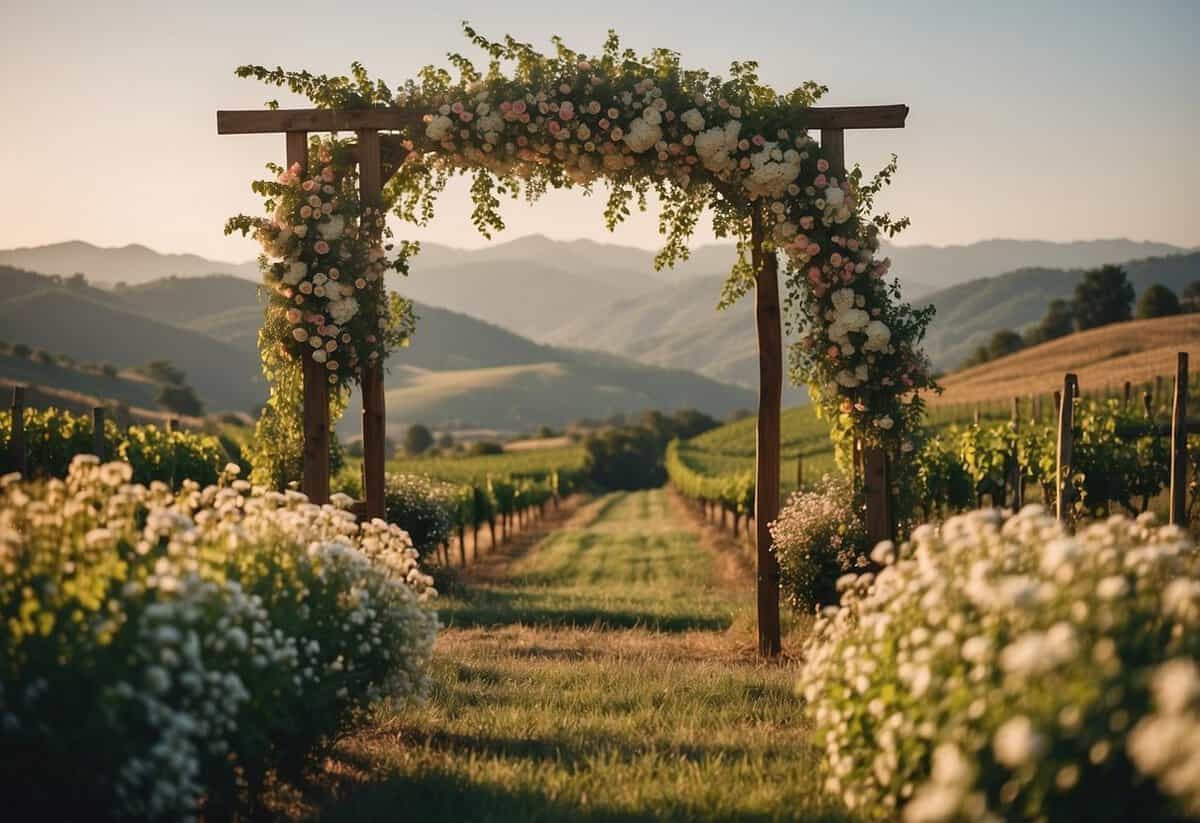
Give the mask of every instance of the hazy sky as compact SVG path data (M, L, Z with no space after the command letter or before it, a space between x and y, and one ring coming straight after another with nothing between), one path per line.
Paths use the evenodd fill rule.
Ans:
M258 107L277 92L231 76L237 63L255 62L342 73L355 58L394 86L451 50L466 50L458 25L464 18L492 37L507 33L545 47L556 32L577 50L596 51L611 27L639 51L660 45L680 51L686 64L723 72L734 59L758 59L764 79L784 89L811 78L829 85L828 105L906 103L912 108L906 130L847 133L847 156L872 172L894 151L900 155L900 175L881 205L914 220L901 242L951 244L998 236L1063 240L1121 236L1200 247L1200 1L1083 3L1036 2L742 3L607 0L600 3L465 0L320 2L169 1L0 2L0 100L6 195L0 199L0 248L77 238L108 246L139 242L163 251L193 252L224 259L246 259L257 253L251 241L222 236L225 216L260 207L247 186L268 160L282 160L283 136L216 136L215 109ZM657 245L654 215L640 216L609 236L602 225L602 200L561 192L534 207L506 203L507 238L538 231L559 238L591 237L647 247ZM403 234L467 247L484 243L469 225L464 187L446 193L433 227Z

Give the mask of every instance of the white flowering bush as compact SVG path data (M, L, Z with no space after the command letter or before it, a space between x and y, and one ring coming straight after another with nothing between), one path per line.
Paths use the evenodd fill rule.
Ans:
M826 475L816 487L795 492L770 527L772 542L779 564L781 586L786 598L797 611L810 612L817 606L837 603L836 581L846 574L864 571L869 564L867 555L868 541L860 507L848 482Z
M438 621L425 601L434 594L405 532L377 521L361 525L344 509L310 504L302 494L263 492L240 480L203 488L189 481L177 495L162 484L132 485L129 465L77 457L66 479L29 483L9 474L0 485L0 772L6 802L41 808L50 818L147 820L218 819L257 801L265 778L291 779L377 698L403 700L420 695Z
M842 581L842 605L820 617L806 646L800 686L825 753L826 788L855 809L879 819L917 821L982 820L1174 820L1195 812L1200 790L1195 662L1200 655L1200 554L1183 530L1157 527L1149 515L1096 522L1071 535L1037 506L1005 520L996 511L978 511L949 519L941 529L920 526L898 551L889 542L878 545L872 555L884 570Z

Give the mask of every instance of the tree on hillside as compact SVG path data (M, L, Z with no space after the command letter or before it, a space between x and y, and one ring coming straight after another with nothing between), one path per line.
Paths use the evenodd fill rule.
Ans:
M11 351L14 356L23 359L28 359L32 353L32 348L26 344L20 343L16 343L11 347Z
M1200 311L1200 281L1193 281L1183 288L1181 295L1181 307L1184 312L1195 312Z
M989 359L994 360L1017 352L1024 348L1024 342L1020 334L1010 329L1002 329L993 333L988 345Z
M419 455L428 450L434 443L434 436L428 427L422 424L414 424L409 426L405 434L404 447L407 454L412 455Z
M1062 299L1056 299L1051 301L1043 318L1038 325L1028 330L1025 336L1026 345L1034 345L1056 339L1073 333L1075 329L1075 322L1071 304Z
M156 394L156 401L162 408L180 415L195 416L202 416L204 412L204 406L191 386L169 383L161 383Z
M437 444L440 449L447 450L452 450L455 445L455 440L453 435L449 432L445 432L437 439Z
M1177 295L1164 285L1155 283L1148 287L1143 293L1137 304L1135 316L1139 319L1149 319L1177 315L1182 312L1181 304Z
M1083 280L1076 286L1071 306L1077 328L1081 331L1131 319L1131 310L1136 295L1122 267L1114 265L1106 265L1100 268L1085 272Z
M155 360L147 363L140 370L146 375L157 382L175 385L183 385L186 378L186 373L172 365L168 360Z
M986 363L990 360L991 356L988 346L984 345L978 345L959 366L959 370L969 368Z

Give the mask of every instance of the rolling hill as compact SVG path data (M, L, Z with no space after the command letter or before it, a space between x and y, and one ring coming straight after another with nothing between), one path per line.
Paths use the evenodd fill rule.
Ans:
M1119 323L1066 336L942 378L945 394L928 398L931 406L1008 401L1011 397L1050 392L1061 388L1064 372L1076 372L1082 391L1118 389L1127 381L1137 384L1174 372L1177 351L1188 351L1193 365L1200 362L1200 314L1186 314L1172 317Z
M418 330L411 345L396 354L389 384L389 421L396 424L457 420L495 428L518 428L652 408L696 407L720 416L755 403L750 392L684 371L657 368L610 354L543 345L464 314L417 304ZM255 283L226 275L164 279L111 290L98 289L83 283L0 267L0 337L91 362L104 361L125 367L165 358L184 370L211 411L251 409L265 398L256 341L262 314ZM30 375L0 363L0 376L21 380L54 377L48 372ZM352 411L343 419L346 432L357 431L357 414Z
M952 369L966 358L975 347L985 343L994 331L1005 328L1019 330L1040 320L1052 298L1069 298L1083 275L1083 269L1030 268L973 281L928 295L918 302L931 302L937 310L924 346L937 368ZM1160 283L1177 292L1192 281L1200 280L1200 252L1126 262L1122 264L1138 294L1151 284Z
M187 379L211 410L248 410L265 399L265 385L258 369L256 352L238 348L198 332L178 327L86 297L66 289L47 288L0 302L0 328L8 342L19 342L49 351L66 354L79 361L108 362L124 367L140 365L152 360L168 360L186 373Z
M884 242L881 253L894 261L892 270L904 282L913 279L927 285L928 292L946 288L971 281L1031 267L1058 269L1087 269L1110 263L1122 263L1138 259L1167 256L1196 250L1163 243L1133 241L1125 239L1104 239L1069 242L1054 242L1035 240L991 239L965 245L934 246L930 245L897 245ZM910 296L915 298L919 293L910 289Z

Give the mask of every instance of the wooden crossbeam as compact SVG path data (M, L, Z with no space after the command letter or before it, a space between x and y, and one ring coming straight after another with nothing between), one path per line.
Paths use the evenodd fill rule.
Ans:
M422 124L422 115L393 107L356 110L302 109L225 110L217 112L217 134L246 134L297 131L313 132L356 131L366 129L401 131L417 128ZM879 106L815 107L807 109L796 126L813 129L861 129L904 128L909 109L905 104Z

